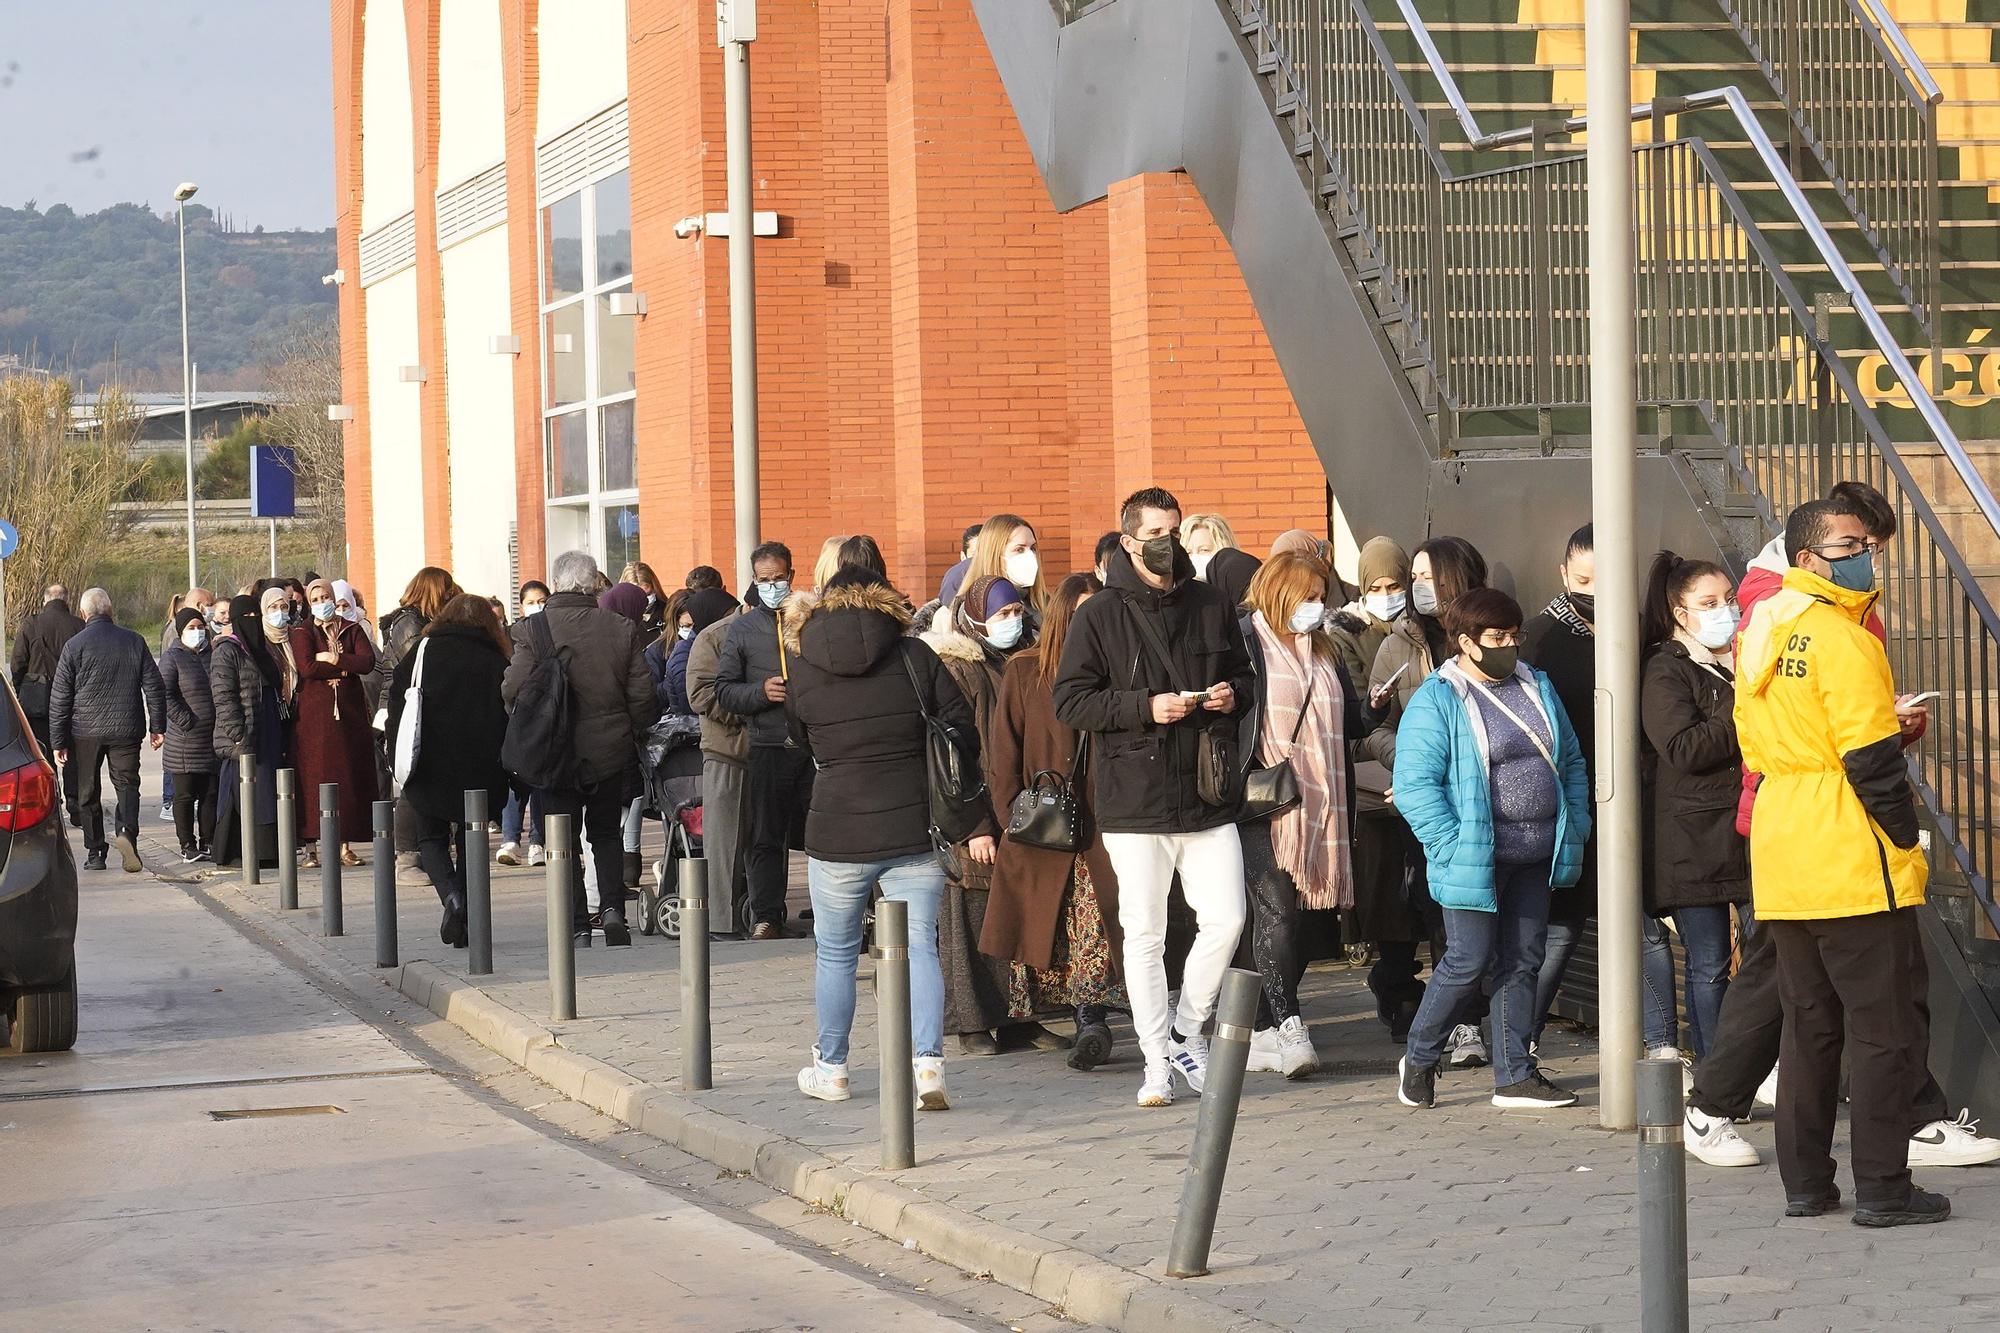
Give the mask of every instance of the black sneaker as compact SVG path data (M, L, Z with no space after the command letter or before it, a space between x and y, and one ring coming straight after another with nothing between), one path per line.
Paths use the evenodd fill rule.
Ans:
M631 942L631 932L621 913L615 909L604 911L601 918L601 926L607 947L629 946Z
M1885 1227L1942 1222L1950 1217L1950 1202L1945 1196L1913 1187L1907 1201L1898 1207L1857 1205L1851 1220L1856 1226Z
M87 852L83 867L87 871L100 871L107 869L107 850L93 850Z
M1398 1061L1399 1076L1398 1099L1405 1106L1423 1109L1435 1107L1435 1084L1438 1070L1436 1065L1421 1067L1413 1066L1407 1055Z
M1537 1069L1524 1079L1496 1090L1491 1101L1495 1107L1522 1109L1549 1109L1567 1107L1576 1104L1578 1098L1572 1093L1552 1082Z
M183 844L180 849L182 864L192 864L200 859L198 848L192 844Z
M1785 1215L1789 1217L1817 1217L1838 1209L1841 1202L1841 1195L1837 1186L1829 1185L1824 1193L1814 1195L1788 1196Z
M590 929L587 928L573 932L573 947L579 949L587 949L592 947L592 933Z

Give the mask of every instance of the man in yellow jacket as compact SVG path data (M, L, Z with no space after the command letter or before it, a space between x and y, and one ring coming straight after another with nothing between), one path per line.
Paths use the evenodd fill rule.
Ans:
M1941 1221L1950 1215L1945 1197L1914 1188L1908 1166L1912 1089L1921 1077L1927 1034L1918 1009L1917 921L1927 879L1914 800L1905 772L1893 682L1883 645L1863 626L1875 604L1873 544L1861 519L1828 501L1814 501L1795 509L1786 522L1783 589L1757 606L1739 647L1735 719L1746 766L1762 775L1750 836L1755 915L1773 933L1784 1018L1777 1114L1777 1148L1789 1216L1819 1216L1839 1203L1831 1148L1843 1044L1849 1057L1855 1224L1878 1226Z

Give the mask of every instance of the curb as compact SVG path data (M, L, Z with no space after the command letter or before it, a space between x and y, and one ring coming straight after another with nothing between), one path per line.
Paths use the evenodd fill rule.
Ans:
M1047 1302L1073 1319L1131 1333L1270 1333L1276 1326L1174 1289L1170 1284L1070 1247L978 1218L875 1175L846 1166L776 1133L715 1112L676 1092L635 1079L605 1062L565 1049L552 1031L426 961L412 961L397 968L396 989L570 1098L721 1168L740 1173L974 1275L984 1276Z

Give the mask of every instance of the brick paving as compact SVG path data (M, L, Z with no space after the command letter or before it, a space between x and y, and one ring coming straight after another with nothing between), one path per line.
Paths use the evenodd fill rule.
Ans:
M1303 1082L1256 1074L1248 1080L1216 1236L1212 1276L1188 1283L1190 1293L1281 1327L1624 1328L1637 1325L1634 1141L1596 1129L1594 1047L1586 1034L1551 1031L1545 1046L1551 1072L1583 1095L1579 1108L1549 1113L1500 1112L1489 1106L1490 1070L1444 1076L1437 1110L1415 1113L1395 1103L1391 1070L1398 1053L1376 1020L1359 970L1323 962L1307 974L1303 1003L1329 1071ZM1086 1075L1068 1069L1060 1053L961 1058L947 1039L951 1111L917 1118L918 1163L898 1183L987 1220L1080 1248L1130 1268L1160 1275L1197 1112L1194 1098L1159 1111L1132 1105L1141 1066L1128 1028L1112 1064ZM1765 1323L1781 1329L1990 1328L2000 1324L2000 1259L1987 1255L2000 1209L2000 1169L1925 1172L1923 1184L1949 1192L1956 1218L1945 1226L1868 1233L1845 1218L1784 1219L1768 1120L1745 1130L1768 1158L1762 1167L1719 1172L1689 1160L1693 1327ZM813 1039L810 938L762 944L717 939L712 946L714 1089L695 1100L866 1171L875 1165L878 1117L873 1010L865 957L851 1063L856 1097L843 1105L806 1100L793 1083ZM670 1089L679 1084L677 943L636 935L633 948L578 951L578 1021L553 1025L563 1045ZM540 1022L548 1017L542 871L494 869L495 975L480 982L488 994ZM467 954L439 945L434 894L406 884L399 892L402 955L463 977ZM370 871L347 871L344 955L361 967L373 962ZM318 872L304 873L295 925L317 934ZM274 908L269 881L250 896Z

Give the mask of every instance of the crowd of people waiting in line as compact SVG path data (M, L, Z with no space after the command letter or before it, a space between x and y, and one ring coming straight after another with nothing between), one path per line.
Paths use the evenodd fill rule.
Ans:
M59 587L17 640L13 672L98 868L112 844L136 872L139 744L163 745L183 857L227 860L244 818L270 855L273 771L294 765L304 793L338 782L343 832L366 828L370 801L396 787L398 858L439 892L444 943L465 944L462 794L482 785L502 817L501 863L544 863L543 819L572 815L585 843L571 886L575 943L629 944L623 903L642 873L639 741L662 714L700 719L705 853L713 881L742 885L761 941L785 934L790 850L807 852L819 1032L799 1089L845 1101L856 964L875 894L908 903L918 1105L945 1109L944 1051L1063 1050L1084 1071L1112 1057L1111 1012L1128 1011L1144 1061L1137 1103L1163 1107L1207 1078L1206 1027L1232 960L1263 978L1250 1067L1303 1079L1320 1067L1298 996L1308 957L1328 938L1375 961L1367 977L1380 1020L1405 1048L1395 1094L1414 1109L1434 1106L1440 1075L1491 1065L1495 1107L1557 1109L1577 1102L1540 1065L1541 1032L1596 903L1591 832L1596 609L1591 528L1572 534L1558 564L1564 591L1530 618L1462 537L1367 541L1350 586L1322 538L1294 529L1259 560L1223 520L1151 488L1126 499L1090 570L1050 578L1031 521L1006 513L969 528L934 601L913 606L868 535L829 537L804 588L784 544L759 545L740 600L705 566L669 594L643 563L612 584L588 554L569 551L518 591L519 621L433 567L418 572L375 634L356 591L339 579L265 580L223 603L196 588L177 609L159 662L92 588L72 617ZM1857 1223L1939 1221L1949 1205L1911 1184L1909 1166L1989 1163L2000 1152L1929 1078L1925 962L1910 909L1923 899L1924 867L1901 751L1923 738L1928 712L1890 682L1872 564L1896 530L1893 508L1870 486L1846 483L1798 510L1737 587L1721 564L1660 552L1644 595L1644 1024L1649 1055L1682 1059L1670 931L1680 939L1689 1043L1686 1149L1712 1166L1754 1165L1760 1154L1736 1130L1758 1100L1775 1103L1788 1214L1813 1216L1839 1203L1829 1150L1842 1045L1851 1061ZM556 662L567 694L561 777L533 786L502 764L514 704L539 709ZM940 747L985 778L975 800L940 816ZM98 770L107 759L118 796L114 838L105 839ZM237 810L235 764L256 755L256 806ZM301 801L301 837L319 843L316 801Z

